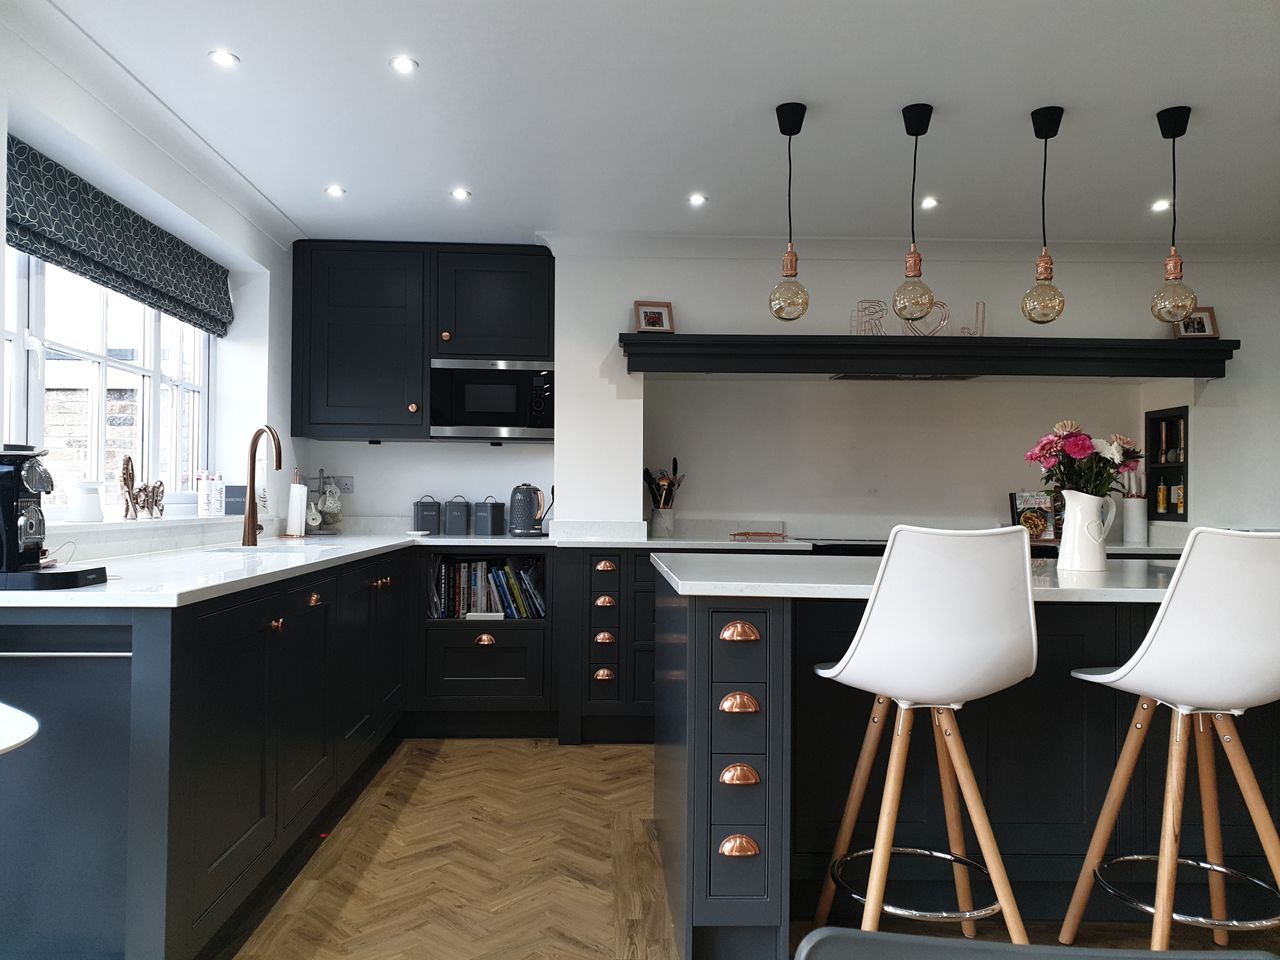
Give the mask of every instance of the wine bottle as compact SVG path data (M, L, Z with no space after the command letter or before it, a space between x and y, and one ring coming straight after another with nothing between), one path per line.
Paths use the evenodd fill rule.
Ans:
M1160 424L1160 441L1158 457L1158 462L1165 465L1168 461L1167 440L1167 421L1161 419Z
M1156 513L1163 515L1169 513L1169 488L1163 476L1159 480L1156 489Z
M1186 453L1185 442L1186 444L1185 419L1179 418L1179 439L1177 451L1177 463L1185 463Z
M1171 488L1171 494L1170 498L1173 502L1174 510L1178 515L1185 515L1185 489L1182 476L1178 476L1174 481Z

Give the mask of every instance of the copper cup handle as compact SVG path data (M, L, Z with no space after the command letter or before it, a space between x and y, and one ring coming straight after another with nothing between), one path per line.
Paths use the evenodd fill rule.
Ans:
M730 764L723 769L719 775L719 783L734 786L759 784L761 780L759 773L749 764L740 762Z
M279 632L283 631L285 622L284 618L272 619L269 625L273 631Z
M728 857L750 857L759 855L760 849L757 843L751 838L743 834L734 834L727 837L720 843L718 851L721 855Z
M407 405L408 412L413 413L417 413L419 409L419 404L412 402Z
M761 640L761 635L759 631L754 625L747 621L738 619L731 621L724 626L718 635L721 640L732 642L749 642Z
M320 606L322 603L321 595L317 592L311 592L308 599L308 605L312 607Z
M475 645L486 646L496 644L496 638L492 635L487 633L483 633L477 636L476 636L473 642Z
M611 607L616 605L617 603L616 599L610 595L605 594L597 597L594 602L594 605L598 607Z
M447 342L452 339L452 333L449 331L443 331L440 335L440 340Z
M732 713L759 713L761 709L759 702L753 695L742 691L734 691L723 697L718 706L719 712Z
M601 631L596 634L593 639L594 644L607 645L613 644L616 642L616 638L610 631Z
M610 681L616 679L616 675L612 669L608 668L600 668L594 672L593 679L599 681Z
M612 572L617 570L617 564L613 561L608 559L604 559L596 562L594 569L599 572Z

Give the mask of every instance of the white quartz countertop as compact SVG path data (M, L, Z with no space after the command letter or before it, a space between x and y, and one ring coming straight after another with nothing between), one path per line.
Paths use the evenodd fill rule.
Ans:
M777 556L653 553L652 562L664 579L681 595L839 599L868 599L881 560L877 557L810 556ZM1055 560L1032 560L1033 598L1038 601L1077 602L1123 602L1156 603L1162 600L1177 563L1173 561L1121 559L1107 561L1106 572L1090 573L1058 572Z
M408 530L405 535L426 546L521 547L555 547L593 549L710 550L777 551L810 552L813 544L804 540L766 541L738 541L727 539L681 539L653 537L638 539L563 537L520 537L436 536Z

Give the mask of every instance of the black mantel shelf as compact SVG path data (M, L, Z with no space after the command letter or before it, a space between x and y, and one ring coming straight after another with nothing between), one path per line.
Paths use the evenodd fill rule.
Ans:
M1239 340L975 337L847 336L623 333L619 337L629 373L801 374L873 379L966 379L980 376L1126 378L1141 379L1225 377L1226 363L1240 346Z

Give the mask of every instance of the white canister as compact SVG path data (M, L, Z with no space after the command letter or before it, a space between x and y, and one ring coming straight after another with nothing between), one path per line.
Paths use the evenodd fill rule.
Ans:
M65 522L100 522L104 520L101 498L102 483L97 481L78 481L69 483L68 505L64 517Z
M1148 546L1148 515L1146 498L1125 497L1121 502L1123 538L1123 544L1129 546Z

